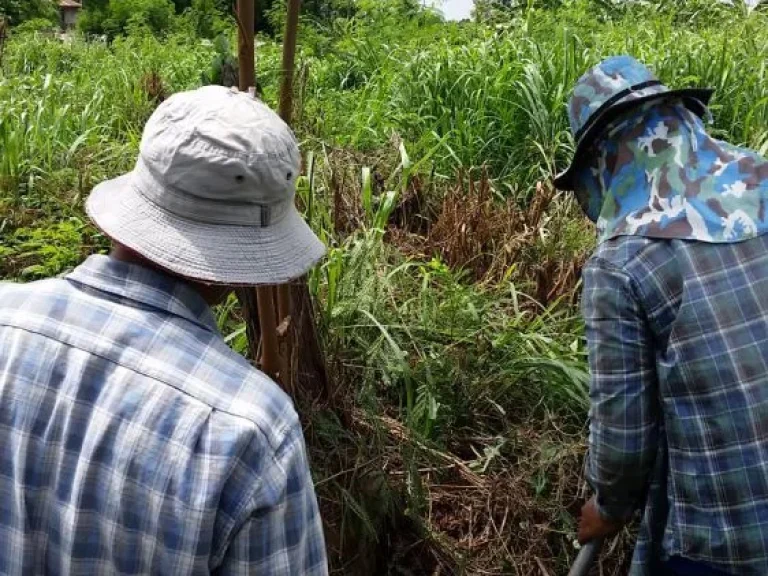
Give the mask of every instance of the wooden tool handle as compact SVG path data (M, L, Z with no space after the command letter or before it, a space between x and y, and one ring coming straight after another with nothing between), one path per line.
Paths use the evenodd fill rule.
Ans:
M568 575L569 576L587 576L592 566L595 562L601 550L603 543L603 539L599 538L590 542L583 546L576 559Z

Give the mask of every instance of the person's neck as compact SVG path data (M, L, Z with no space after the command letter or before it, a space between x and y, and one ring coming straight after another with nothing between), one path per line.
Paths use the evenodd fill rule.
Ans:
M202 298L211 306L218 304L224 300L232 290L230 287L219 285L206 284L196 280L181 276L159 266L142 255L119 243L114 243L110 255L113 259L151 269L173 277L179 281L183 282L199 293Z

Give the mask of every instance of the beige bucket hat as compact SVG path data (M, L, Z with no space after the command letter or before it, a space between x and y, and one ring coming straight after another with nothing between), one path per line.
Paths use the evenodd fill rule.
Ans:
M210 86L172 96L157 108L145 127L136 166L132 172L97 186L87 200L86 209L90 217L105 234L162 267L179 275L211 283L233 285L283 284L306 273L325 253L325 247L306 224L294 205L295 183L300 171L300 156L295 138L289 127L268 107L247 94L217 86Z

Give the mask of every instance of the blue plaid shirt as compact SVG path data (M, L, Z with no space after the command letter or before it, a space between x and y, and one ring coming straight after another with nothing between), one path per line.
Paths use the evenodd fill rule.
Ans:
M585 269L583 302L590 356L592 409L588 476L597 493L600 509L606 517L627 518L636 508L645 507L631 574L658 574L657 560L679 555L735 575L768 575L768 236L734 244L709 244L679 240L665 241L626 236L601 244Z
M209 307L193 289L158 272L95 255L67 277L25 285L0 284L0 573L7 575L52 574L200 574L319 575L327 573L323 535L300 424L290 400L274 383L225 346Z

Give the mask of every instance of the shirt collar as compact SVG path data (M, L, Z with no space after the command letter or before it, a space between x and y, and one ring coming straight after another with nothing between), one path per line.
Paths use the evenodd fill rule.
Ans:
M107 256L93 255L64 278L68 280L80 284L148 306L183 318L211 331L218 332L217 324L211 309L199 293L182 281L162 272L131 263L123 262Z

